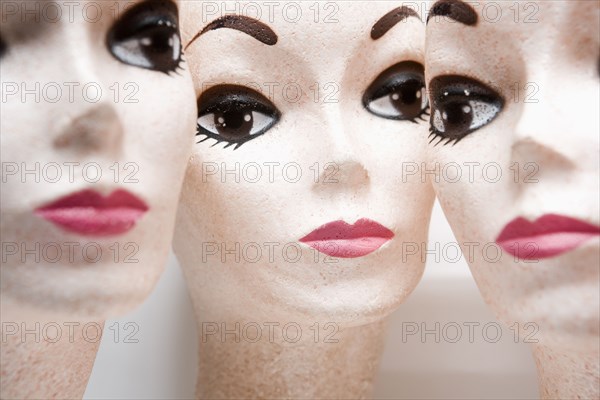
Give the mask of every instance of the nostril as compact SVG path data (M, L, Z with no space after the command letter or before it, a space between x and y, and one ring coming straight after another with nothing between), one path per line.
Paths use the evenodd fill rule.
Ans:
M350 160L349 161L337 162L331 162L324 165L318 180L316 183L325 185L331 188L338 187L341 191L343 187L352 186L359 186L368 184L369 180L369 174L362 164L356 161Z
M572 159L560 151L560 149L537 140L530 136L517 141L512 147L512 158L514 162L519 162L523 164L528 162L532 162L545 167L545 169L551 169L565 170L572 169L577 167L576 160Z
M577 167L576 160L569 157L559 149L531 138L525 138L516 142L512 148L512 157L510 169L508 173L518 186L514 187L519 191L528 191L535 187L542 185L547 188L551 186L557 186L557 190L561 190L559 187L571 181L573 176L573 172Z
M58 148L75 148L81 150L96 150L115 146L120 142L122 134L122 128L117 114L114 108L107 104L101 104L88 110L82 114L72 119L69 119L65 126L60 128L61 132L54 140L54 146Z
M369 180L369 175L367 170L363 166L363 165L357 162L348 162L350 163L345 163L340 166L340 181L346 183L350 185L355 185L366 184Z

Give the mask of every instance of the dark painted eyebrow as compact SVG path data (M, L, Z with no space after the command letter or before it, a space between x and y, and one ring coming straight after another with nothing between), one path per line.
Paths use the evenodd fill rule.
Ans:
M276 34L270 27L256 19L240 15L226 15L211 22L207 25L190 40L186 47L186 49L200 36L209 31L224 28L232 29L240 31L267 45L272 46L276 44L278 40L278 36Z
M409 17L415 17L421 20L419 14L415 11L408 7L403 6L392 10L386 14L376 22L373 26L371 30L371 37L373 40L377 40L387 33L390 29L403 20Z
M438 0L433 6L427 18L427 24L433 16L445 16L451 19L468 26L472 26L477 25L478 17L474 9L466 3L460 0Z

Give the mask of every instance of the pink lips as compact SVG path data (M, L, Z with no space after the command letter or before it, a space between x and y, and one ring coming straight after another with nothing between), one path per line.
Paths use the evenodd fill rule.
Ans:
M35 210L35 214L69 231L84 235L97 236L108 236L120 234L129 231L148 209L147 205L139 198L124 190L118 190L105 197L93 190L85 190L65 197Z
M341 220L328 223L318 228L299 240L322 253L330 256L344 258L354 258L364 256L375 251L394 236L394 232L374 221L362 218L351 225Z
M496 240L496 242L502 249L515 256L522 259L539 259L553 257L576 248L586 241L600 234L600 227L572 218L553 214L547 214L532 222L520 217L515 219L506 225Z

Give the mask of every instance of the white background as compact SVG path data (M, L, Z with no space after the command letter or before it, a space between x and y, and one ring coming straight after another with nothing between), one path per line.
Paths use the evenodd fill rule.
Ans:
M463 257L455 263L429 257L423 279L415 291L393 315L374 395L382 399L533 399L538 397L534 362L528 345L514 338L514 332L507 327L502 326L501 337L495 344L492 340L497 333L493 324L497 321L482 300ZM190 302L182 274L175 258L171 256L164 274L152 296L138 309L120 319L107 321L104 334L84 399L194 399L196 372L197 335ZM402 335L407 323L425 324L426 329L435 330L435 322L440 322L440 333L445 324L454 322L462 328L462 337L453 343L441 337L437 344L433 333L429 334L423 342L419 334L407 337L403 344ZM438 242L442 245L456 241L437 202L433 212L429 238L430 243ZM125 343L125 336L134 331L132 326L125 327L126 322L135 322L140 329L134 336L139 343ZM473 330L473 343L469 342L468 327L463 323L480 322ZM452 340L456 335L456 329L448 325L445 335ZM492 323L484 336L483 325ZM454 254L448 249L449 259Z

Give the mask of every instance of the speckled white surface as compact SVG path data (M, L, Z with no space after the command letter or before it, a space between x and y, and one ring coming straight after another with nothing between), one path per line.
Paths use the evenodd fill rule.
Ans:
M515 343L512 331L504 327L502 338L496 343L486 342L479 329L473 343L468 342L467 330L463 330L463 339L453 343L442 340L436 344L431 335L423 344L417 335L409 336L404 344L401 337L407 322L424 323L431 330L436 322L456 322L460 325L477 321L481 326L495 321L493 313L484 305L464 259L451 263L431 257L428 261L423 279L413 294L391 317L384 350L374 387L374 398L391 399L536 399L538 395L535 365L528 345L521 342ZM152 296L136 311L118 320L107 321L107 327L115 323L135 322L139 325L138 344L115 343L107 334L101 345L91 378L84 398L89 400L114 399L194 399L197 364L197 334L191 305L182 275L175 259L170 257L166 272ZM445 244L456 242L439 207L435 206L433 211L429 242Z

